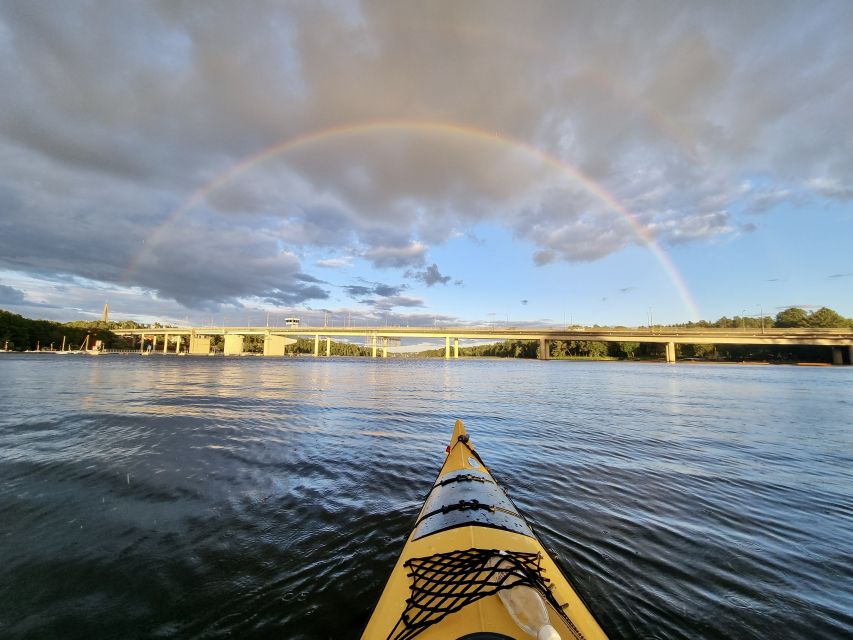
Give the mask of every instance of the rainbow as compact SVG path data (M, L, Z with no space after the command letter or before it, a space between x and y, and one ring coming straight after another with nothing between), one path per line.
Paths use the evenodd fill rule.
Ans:
M326 141L347 137L394 132L454 136L481 143L499 145L520 151L551 166L574 181L626 221L636 236L653 254L673 285L692 319L697 322L700 318L699 311L682 277L668 256L633 213L619 200L599 183L554 155L524 141L478 127L443 121L415 120L382 120L346 124L317 130L285 140L239 161L196 190L176 208L170 212L164 222L155 229L129 263L123 278L128 282L148 253L186 213L198 205L210 194L258 164L281 154Z

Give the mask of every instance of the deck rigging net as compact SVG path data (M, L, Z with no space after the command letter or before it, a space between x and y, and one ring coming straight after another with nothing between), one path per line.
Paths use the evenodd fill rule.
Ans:
M549 579L544 576L541 564L541 554L472 548L433 555L428 557L408 559L404 564L412 581L410 587L411 595L399 620L388 636L388 640L409 640L447 616L480 599L517 586L525 586L533 588L552 606L569 628L577 640L584 639L565 613L566 605L558 603L549 587Z

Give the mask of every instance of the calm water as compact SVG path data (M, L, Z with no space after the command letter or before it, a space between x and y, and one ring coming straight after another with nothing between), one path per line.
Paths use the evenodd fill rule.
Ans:
M515 361L287 360L110 356L1 355L0 363L0 636L7 638L220 638L358 638L441 462L456 417L464 419L478 448L613 638L839 638L853 634L853 369Z

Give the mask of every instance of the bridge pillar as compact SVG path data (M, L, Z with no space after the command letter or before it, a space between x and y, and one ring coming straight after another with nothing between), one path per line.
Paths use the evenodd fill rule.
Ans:
M210 337L203 337L191 335L189 339L189 354L194 355L208 355L210 351ZM227 345L227 335L226 337L226 347ZM242 335L238 337L242 339Z
M152 339L152 351L156 351L157 347L158 337L157 335L154 335Z
M372 336L372 357L375 358L377 357L377 338L374 334L374 336Z
M226 334L224 337L224 356L235 355L242 355L244 346L244 336L239 334ZM208 340L208 351L209 349L209 338Z
M450 338L448 335L445 339L445 359L449 359L450 357Z
M666 363L674 363L676 360L676 350L674 342L667 342L666 345Z
M550 360L550 341L541 337L539 347L539 360Z
M140 337L140 353L144 353L145 339L145 334L141 334Z
M388 342L387 338L386 338L383 343L382 352L382 358L387 358L388 356Z
M832 365L843 365L843 352L841 347L832 347Z
M169 334L165 334L164 337L163 352L164 354L168 352Z
M319 338L320 340L319 334L315 334L314 349L314 356L317 357L319 356Z
M264 347L263 356L282 356L285 354L286 344L294 344L294 340L278 335L266 334L264 340Z
M459 358L459 338L454 338L454 344L453 342L454 350L454 358L457 359Z
M325 350L325 354L328 358L330 355L330 345L331 341L330 337L327 337L326 340Z

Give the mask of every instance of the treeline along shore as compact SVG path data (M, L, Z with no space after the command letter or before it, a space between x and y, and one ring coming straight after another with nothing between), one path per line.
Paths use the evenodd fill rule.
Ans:
M100 339L106 349L133 349L132 339L112 333L113 329L137 329L164 328L158 322L153 325L142 324L132 321L109 322L95 321L74 321L65 323L31 319L0 309L0 350L19 351L46 351L59 350L64 340L66 349L78 349L84 342L88 334L91 343ZM357 344L332 341L329 354L336 356L359 356L368 355L370 350ZM295 344L289 347L290 353L314 353L314 339L299 338ZM263 352L263 336L247 335L244 339L246 352ZM224 340L222 336L211 336L211 346L218 351L222 351Z
M832 362L832 355L828 347L805 345L677 344L678 358L715 362ZM680 324L655 326L661 329L740 329L805 328L853 328L853 319L847 318L826 306L812 312L796 307L790 307L772 316L735 316L731 318L724 316L714 322L703 321ZM659 360L664 358L665 344L646 342L601 342L589 340L551 340L549 357L553 360ZM459 348L459 356L489 358L539 358L539 340L506 340L502 342ZM419 355L427 357L444 357L444 348L422 351ZM626 329L629 327L601 327L595 324L594 329Z
M60 350L64 340L66 349L71 350L81 348L88 334L91 343L100 339L106 348L123 348L127 343L125 339L114 334L110 329L125 326L129 328L140 326L135 323L112 323L79 321L60 323L51 321L31 319L0 309L0 349L13 351Z
M677 344L678 358L703 361L734 362L807 362L828 363L832 361L831 351L825 346L792 345ZM798 307L791 307L773 316L756 317L736 316L730 318L725 316L713 322L705 321L655 326L661 329L697 329L704 328L756 330L775 328L853 328L853 319L844 317L835 311L826 307L810 312ZM549 359L610 360L659 360L665 358L665 345L661 343L583 341L569 341L549 340ZM507 340L501 342L460 348L460 357L539 358L540 341ZM418 354L427 357L444 357L445 349L439 348ZM628 327L601 327L597 325L593 329L625 329Z
M715 362L760 362L791 363L802 362L829 363L833 360L829 348L824 346L788 345L769 346L755 345L708 345L677 344L678 361L689 360ZM658 343L580 341L565 341L553 340L549 342L549 360L614 360L657 361L665 359L665 344ZM498 343L459 348L460 357L539 358L540 341L507 340ZM416 354L423 357L443 357L446 351L442 348Z
M146 325L130 321L111 322L89 321L58 322L30 319L0 309L0 349L12 351L58 350L64 341L66 349L78 349L89 335L90 341L101 340L106 349L132 349L132 343L129 339L115 334L112 329L140 328L165 328L158 323ZM782 345L678 344L678 358L712 361L827 362L831 362L831 353L826 347L816 346ZM702 328L742 329L779 328L853 328L853 321L826 307L811 312L792 306L773 317L723 317L714 322L704 321L673 325L659 325L659 329ZM656 360L664 357L664 344L632 342L567 341L549 340L550 359L641 360ZM502 342L460 347L460 357L539 358L539 341L507 340ZM367 356L372 352L369 347L350 342L331 341L330 356ZM293 354L310 354L314 352L314 339L299 338L287 351ZM244 348L247 353L263 352L263 336L246 335ZM393 355L411 357L444 357L445 349L439 348L420 352ZM223 336L212 336L211 346L221 353ZM602 327L595 325L597 329L622 329L626 327Z

